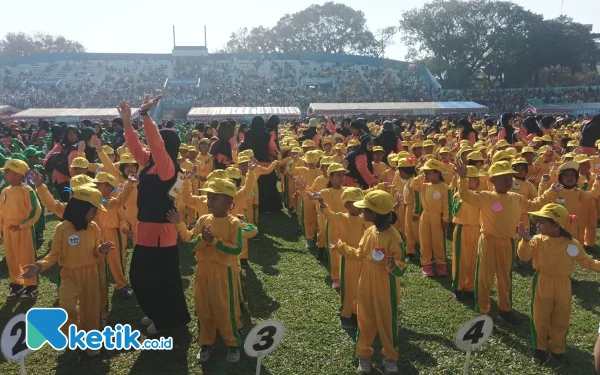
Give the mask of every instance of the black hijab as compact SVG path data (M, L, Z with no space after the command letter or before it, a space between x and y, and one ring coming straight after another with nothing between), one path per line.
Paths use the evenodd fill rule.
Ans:
M72 145L73 146L77 147L77 143L82 139L82 137L81 133L77 127L73 125L68 125L65 129L63 133L62 142L63 152L65 149L72 148ZM69 131L75 131L77 135L77 140L73 143L69 141L68 137Z
M529 134L534 134L541 137L543 134L543 132L538 125L536 120L534 116L529 116L523 121L522 126L522 127L526 129L528 135Z
M88 222L84 219L90 209L94 206L86 201L81 200L74 198L72 198L67 202L63 216L63 220L68 221L72 223L76 231L85 230L88 228Z
M581 137L580 146L587 147L595 147L595 143L600 137L600 114L595 114L592 118L588 123L581 128Z
M457 126L459 127L463 126L463 132L462 130L461 136L463 140L468 140L469 136L469 134L473 132L477 137L477 132L473 129L472 125L468 120L463 118L459 122L458 120Z

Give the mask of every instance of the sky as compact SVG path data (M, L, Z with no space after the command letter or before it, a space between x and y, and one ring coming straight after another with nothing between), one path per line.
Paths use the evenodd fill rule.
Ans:
M159 1L155 0L107 0L92 2L77 0L31 0L27 1L2 1L2 18L0 22L0 38L8 32L32 32L41 31L79 41L91 52L136 53L170 53L173 47L172 26L176 28L177 45L204 45L203 25L207 26L207 45L210 53L225 46L231 33L244 26L249 28L258 26L273 27L280 17L287 13L294 13L316 3L322 4L326 1L297 0L293 1L259 0L198 1L184 0ZM546 18L554 18L562 13L583 24L593 24L596 17L594 32L600 32L600 0L515 0L514 2L535 13L542 14ZM365 13L368 27L373 31L386 26L398 25L403 12L424 4L427 0L415 0L408 2L393 0L350 0L340 2ZM386 57L405 61L407 50L397 35L395 45L387 48Z

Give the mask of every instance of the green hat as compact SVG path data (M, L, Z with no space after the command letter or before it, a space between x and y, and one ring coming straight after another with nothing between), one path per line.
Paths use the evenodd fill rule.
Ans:
M38 151L35 147L31 146L28 146L22 153L23 155L28 158L30 157L37 156L42 156L43 154L42 152Z
M10 147L19 148L17 149L22 150L22 148L21 144L19 140L15 138L16 139L12 139L9 144Z
M47 139L43 137L38 137L37 139L38 143L40 141L44 141Z
M34 165L33 169L37 170L38 172L43 173L45 169L44 168L42 165L37 164L35 165Z
M2 154L0 154L0 168L3 168L7 160L5 156Z
M28 161L27 157L20 153L13 153L10 158L10 159L14 159L23 161L27 163Z

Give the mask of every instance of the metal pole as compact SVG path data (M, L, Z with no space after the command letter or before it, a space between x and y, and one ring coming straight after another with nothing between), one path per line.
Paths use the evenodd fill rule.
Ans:
M204 34L205 38L204 38L205 40L205 47L207 47L207 38L206 29L206 25L204 25L204 32L205 36Z
M561 0L561 17L563 14L563 10L564 0Z
M175 32L175 27L173 24L173 44L174 48L176 47L176 43Z
M256 375L260 375L261 365L262 355L258 355L257 360Z

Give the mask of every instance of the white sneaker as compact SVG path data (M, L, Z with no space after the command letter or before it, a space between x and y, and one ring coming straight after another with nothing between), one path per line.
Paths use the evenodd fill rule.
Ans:
M151 323L147 328L147 334L150 335L155 335L162 331L158 331L154 324L155 323Z
M146 326L146 327L152 324L154 322L151 319L146 316L144 316L141 320L141 325Z
M99 350L86 349L86 355L89 357L95 357L100 355L101 353L101 351Z
M371 358L359 358L359 363L358 370L359 370L361 374L370 374L372 369L372 363Z
M341 286L340 281L341 280L333 280L332 284L332 288L335 289L340 289Z
M386 358L384 358L383 361L384 369L384 373L387 374L398 374L398 367L397 362Z

